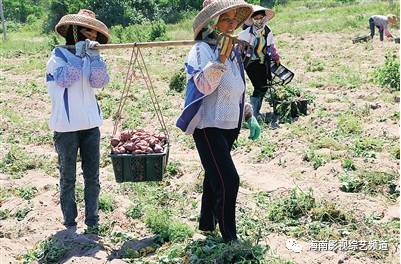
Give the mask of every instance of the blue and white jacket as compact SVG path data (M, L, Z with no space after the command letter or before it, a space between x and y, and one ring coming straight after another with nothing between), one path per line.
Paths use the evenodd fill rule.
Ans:
M192 134L197 127L203 117L200 110L203 102L207 96L218 90L221 85L220 81L225 73L222 70L220 74L219 68L224 67L224 65L216 62L218 59L218 50L217 46L209 44L205 42L197 42L190 51L185 63L185 70L187 74L187 79L185 101L184 108L176 123L177 127L187 134ZM243 82L243 86L245 91L245 82L244 68L239 52L233 49L232 57L228 59L238 64L241 77L240 78ZM240 110L239 112L238 121L235 121L235 126L239 129L243 120L245 92L244 92L242 92L240 96L236 101ZM210 111L214 111L216 109L210 109Z
M100 109L95 96L95 88L103 88L109 81L109 77L105 64L99 56L90 57L86 56L82 58L63 48L55 48L52 52L51 56L47 64L46 75L46 83L52 104L51 115L49 122L50 129L59 132L69 132L83 130L101 126L102 124L102 117Z

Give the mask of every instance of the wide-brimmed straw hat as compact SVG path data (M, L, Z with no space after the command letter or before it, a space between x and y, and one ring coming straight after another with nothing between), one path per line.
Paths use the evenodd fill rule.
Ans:
M275 14L276 13L272 10L268 8L257 5L252 5L253 9L252 15L253 14L257 12L264 11L265 11L265 16L267 17L268 21L269 21L274 18Z
M194 39L196 39L201 30L206 27L209 22L213 19L229 11L233 10L237 10L236 15L236 19L238 20L238 24L237 28L243 24L250 16L252 13L252 5L248 4L242 0L205 0L203 4L203 9L199 12L195 18L193 23Z
M94 12L90 10L85 9L81 9L77 14L70 14L63 16L55 27L55 31L59 33L61 36L66 37L69 27L73 25L81 26L87 28L95 30L98 32L97 41L102 44L105 44L109 42L110 38L109 30L105 24L99 20L97 20Z
M256 12L265 11L265 15L269 21L274 18L275 14L276 13L272 10L268 8L263 7L258 5L252 5L253 11L251 17L244 22L247 26L249 26L253 25L252 15L256 13Z

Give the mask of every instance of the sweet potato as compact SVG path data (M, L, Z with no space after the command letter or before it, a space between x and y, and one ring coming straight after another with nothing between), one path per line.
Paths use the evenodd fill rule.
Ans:
M122 131L120 135L111 139L112 153L132 153L137 154L156 153L160 153L164 151L164 146L167 142L167 139L164 133L155 134L146 132L141 129L136 130L126 130Z
M118 146L119 142L120 144L120 139L117 137L113 137L111 140L111 145L114 147Z

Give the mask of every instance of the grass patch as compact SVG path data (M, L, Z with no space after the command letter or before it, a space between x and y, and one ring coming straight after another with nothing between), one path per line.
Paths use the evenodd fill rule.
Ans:
M337 128L339 132L345 135L351 135L360 134L362 131L362 123L361 119L357 116L353 115L349 113L345 113L338 116L337 121Z
M33 210L29 207L24 207L26 208L21 208L17 209L17 210L14 216L15 216L15 217L18 221L22 221L30 211L31 211Z
M313 195L313 191L310 189L306 192L296 189L292 189L288 195L271 201L267 211L267 219L274 223L268 225L270 231L277 232L283 232L289 235L305 239L338 239L342 236L338 231L356 220L351 212L346 212L341 209L335 204L326 200L316 200Z
M10 211L9 209L0 209L0 220L4 220L10 217L11 216Z
M342 167L347 171L355 171L356 169L356 167L354 163L351 159L344 159L342 162Z
M183 165L180 162L176 161L171 161L167 164L166 169L166 176L169 177L178 177L183 175L183 172L181 168L179 168Z
M106 213L113 212L116 207L117 206L113 196L110 194L103 194L105 195L100 195L99 200L99 209Z
M382 139L365 137L367 138L360 139L355 142L354 147L354 152L356 156L368 157L372 157L372 158L376 157L376 152L381 152L383 148L384 142Z
M342 3L339 1L291 1L284 5L277 5L273 8L277 14L280 14L278 18L269 22L271 27L276 35L284 33L299 34L303 34L309 32L347 32L354 31L358 29L362 29L366 30L366 24L371 13L384 13L382 14L392 13L399 14L399 3L395 2L394 6L390 6L385 2L364 2L363 4L347 3Z
M342 88L349 89L353 89L361 87L362 83L362 80L359 73L354 71L353 69L347 66L343 66L337 70L330 76L330 80L335 84Z
M35 262L44 263L58 263L70 249L64 242L54 237L48 239L37 244L35 248L29 251L22 257L23 263L31 263Z
M276 145L269 142L268 144L264 145L260 148L260 152L257 157L257 161L260 162L261 162L267 159L271 159L274 158L274 154L276 150L277 146Z
M314 148L318 149L325 148L326 148L337 151L342 150L343 150L346 148L343 143L342 145L334 136L325 136L321 138L316 139L318 140L313 143Z
M7 201L12 195L11 191L8 189L0 186L0 208L3 204L3 203Z
M385 58L385 64L374 72L374 78L375 82L385 88L387 88L393 91L399 91L400 89L400 65L399 58L395 55L387 54Z
M306 69L307 72L320 72L324 70L324 63L318 60L314 60L312 61L308 61Z
M380 193L384 195L390 199L396 199L400 194L399 186L398 181L400 176L394 173L389 173L378 171L365 171L361 171L353 173L347 173L340 177L341 186L340 189L345 192L363 192L372 195L376 195Z
M16 195L26 200L30 200L36 195L38 191L36 187L28 186L24 186L26 187L21 187L16 189Z
M316 154L314 149L310 148L304 152L304 155L303 160L311 163L313 167L315 170L327 163L327 157L321 156L323 155Z
M142 217L143 215L143 205L139 203L138 203L131 205L126 212L126 216L133 219L138 219Z
M179 242L191 237L194 232L188 225L183 223L179 221L173 220L169 211L163 210L149 209L146 213L145 224L151 229L153 233L158 234L163 241L168 241Z
M261 263L265 258L265 254L268 248L258 245L253 245L248 242L228 244L222 242L220 238L212 237L208 237L206 240L196 241L188 245L185 250L189 260L189 263L199 264L202 263L243 263L241 264L250 263Z

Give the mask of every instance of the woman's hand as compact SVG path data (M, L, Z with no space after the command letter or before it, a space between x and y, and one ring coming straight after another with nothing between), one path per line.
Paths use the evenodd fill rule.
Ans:
M87 39L85 40L86 54L90 57L97 56L99 55L99 51L95 49L94 48L100 44L96 41L94 41Z

